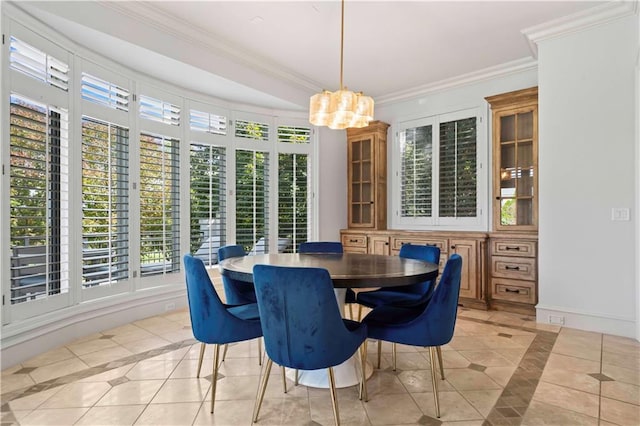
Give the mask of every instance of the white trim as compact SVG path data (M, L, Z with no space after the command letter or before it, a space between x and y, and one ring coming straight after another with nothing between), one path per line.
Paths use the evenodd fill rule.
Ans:
M520 32L526 37L534 57L537 58L538 53L537 48L537 44L541 41L563 36L572 33L608 23L613 20L636 13L637 5L637 1L612 1L580 12L524 29Z
M550 324L550 316L561 317L565 320L562 326L572 328L627 337L631 338L635 338L635 320L632 318L621 317L596 313L582 312L568 308L552 306L546 306L536 305L536 319L538 323Z
M377 97L376 98L376 105L380 106L408 100L436 92L447 90L492 79L499 78L525 71L532 70L537 70L537 61L532 58L521 59L490 67L436 82L427 84Z

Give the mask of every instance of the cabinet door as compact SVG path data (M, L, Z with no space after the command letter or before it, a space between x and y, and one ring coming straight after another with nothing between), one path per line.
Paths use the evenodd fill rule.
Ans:
M478 261L477 252L478 242L475 240L459 239L450 239L450 254L459 254L462 258L462 271L461 282L460 297L471 298L475 299L481 296L478 289L479 278L478 275Z
M373 212L374 202L373 151L374 138L370 136L350 141L349 146L350 180L349 197L349 227L374 227L374 216Z
M390 255L390 245L389 240L391 239L387 236L369 236L369 249L371 254Z

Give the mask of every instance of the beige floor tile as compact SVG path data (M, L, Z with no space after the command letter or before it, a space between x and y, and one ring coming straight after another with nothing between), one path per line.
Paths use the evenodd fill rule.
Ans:
M588 374L591 373L600 373L600 364L599 362L555 353L551 353L546 364L545 369L552 368L555 370L566 370L575 372Z
M480 420L484 418L464 397L457 392L439 392L440 420L445 421ZM436 418L435 406L433 393L420 393L416 394L412 394L412 396L424 414L431 417Z
M378 397L382 395L397 394L408 393L405 387L399 379L399 375L390 370L374 370L374 374L367 380L367 390L370 399ZM427 372L430 370L421 370Z
M585 373L580 373L562 368L550 367L546 367L541 378L541 381L558 385L581 391L599 395L600 391L600 381Z
M528 348L523 347L521 348L496 348L492 350L510 361L514 365L519 364L522 358L526 352Z
M553 405L547 404L543 402L534 400L530 404L523 418L522 426L559 426L563 425L580 426L598 426L598 418L592 417Z
M130 381L113 386L95 405L100 406L125 405L137 405L150 403L165 381L162 380L139 380L134 381Z
M450 350L446 350L445 351L443 347L442 354L444 368L467 368L470 364L469 360L460 354L460 352L452 349Z
M87 377L83 379L78 380L78 382L105 382L119 378L124 376L136 365L133 363L121 367L106 371L106 372Z
M492 336L487 336L483 337L482 341L488 348L495 349L506 349L523 348L527 348L530 342L526 343L521 342L516 339L494 335Z
M78 358L72 358L70 359L50 364L46 366L40 367L30 373L30 375L37 384L51 379L56 378L87 369L89 366Z
M464 318L464 317L484 320L488 320L488 318L493 314L489 311L478 310L472 309L467 309L458 312L458 316Z
M363 402L358 399L348 399L338 397L337 402L341 424L368 424L369 422ZM334 417L331 399L328 389L324 396L309 398L309 404L311 420L323 425L331 425L334 421Z
M138 418L134 424L138 426L147 426L171 425L182 426L192 424L202 404L198 402L192 402L190 403L181 403L149 404Z
M602 355L602 362L605 364L616 365L639 372L640 372L640 352L632 354L621 353L603 352Z
M414 399L408 392L403 394L393 394L382 397L374 398L370 397L369 401L364 404L368 417L373 425L387 425L410 424L416 424L423 414L419 406ZM425 393L426 394L416 394L420 400L421 395L425 395L424 399L429 399L428 395L434 395Z
M560 332L562 328L561 326L542 323L534 322L527 322L522 326L528 329L546 331L556 333Z
M149 358L147 359L150 360L160 361L165 360L180 360L184 359L186 355L190 348L188 347L184 347L177 350L166 352L162 354Z
M90 409L88 408L62 408L58 409L41 409L32 412L19 421L22 426L44 426L55 425L66 426L74 424L77 421Z
M311 419L308 400L304 398L278 399L267 399L265 398L260 410L258 420L258 425L304 425L309 423Z
M482 338L475 336L455 336L449 344L450 347L458 351L467 350L476 350L489 349Z
M441 426L480 426L484 425L484 420L468 420L466 421L451 421L453 422L446 421L441 424Z
M185 402L194 402L203 401L210 387L210 383L208 380L200 379L171 379L166 381L155 395L151 403L155 404Z
M255 375L259 375L262 367L259 364L257 359L237 358L228 358L220 364L219 372L227 376ZM213 364L211 362L211 369L213 368Z
M540 382L533 397L534 400L584 414L591 417L597 417L599 403L598 396L588 393L544 382Z
M180 378L197 378L198 359L185 359L180 362L171 373L169 378L173 379ZM210 359L204 359L201 369L200 377L205 377L212 374L213 369L212 360Z
M83 341L78 343L76 342L66 346L67 348L76 355L85 355L90 353L107 349L119 345L110 339L92 339L94 340Z
M260 377L256 376L237 376L235 377L226 377L218 380L216 392L216 400L251 400L255 399ZM270 383L274 378L275 377L270 377ZM209 399L210 395L207 395L207 399Z
M15 399L9 402L8 404L11 409L15 411L22 410L32 410L37 408L42 405L45 401L61 390L62 390L63 386L59 386L41 392L35 393L31 395L20 398Z
M431 369L425 370L416 370L404 371L398 374L397 377L409 393L414 393L433 392L432 380L431 375ZM444 391L450 391L455 390L447 380L442 381L439 370L437 371L438 389ZM449 370L445 370L445 379L446 379ZM380 391L387 393L384 387Z
M127 349L133 353L140 353L155 349L161 348L168 345L173 343L163 338L153 336L154 337L123 343L122 346Z
M479 351L471 351L465 350L463 351L459 351L460 354L467 359L472 363L478 364L487 367L495 367L512 366L514 363L507 359L496 352L491 350Z
M446 379L454 388L460 391L463 390L489 390L502 389L502 387L494 381L487 375L485 373L469 369L452 369L446 373Z
M58 392L49 398L42 404L41 408L62 408L85 407L91 407L106 393L111 389L111 385L105 382L99 382L95 383L71 383L65 386Z
M23 362L22 365L25 367L39 367L51 364L57 362L76 357L74 356L76 355L67 348L63 346L46 352L42 354Z
M612 352L620 352L627 353L633 351L640 351L640 342L634 339L626 337L603 334L603 349L608 350Z
M214 414L210 413L210 405L208 399L201 407L197 415L193 424L194 426L217 425L252 425L253 401L247 401L243 400L237 401L216 401Z
M145 339L155 337L155 335L146 330L139 327L130 325L130 328L126 329L127 330L114 335L112 340L121 345L127 343ZM107 331L105 334L109 334Z
M640 405L640 387L635 385L625 383L617 381L603 381L601 389L601 396L637 405Z
M171 331L164 333L160 334L161 338L169 342L174 343L181 342L185 340L194 339L193 333L189 328L188 330L182 329Z
M30 386L36 383L29 374L12 374L10 375L3 375L1 380L0 387L2 393L6 393L25 388Z
M13 374L23 368L23 365L19 364L14 365L14 366L7 368L1 372L1 377L3 380L5 376L8 376Z
M133 425L134 423L147 406L145 405L122 405L118 406L93 407L74 425L83 426L94 426L98 425L102 426L115 425L113 426L129 425Z
M488 367L484 372L485 374L502 387L506 386L513 375L517 367L514 364L513 366L501 367Z
M80 355L79 358L85 363L90 366L96 366L100 365L116 360L127 357L134 354L134 352L130 351L123 347L119 346L116 346L89 353L85 355Z
M489 415L496 402L502 393L502 390L483 390L481 391L461 391L460 393L481 415L485 418Z
M424 369L429 368L428 354L425 358L425 353L413 352L397 352L397 357L396 361L397 369L401 370L405 370ZM393 365L392 357L391 353L386 353L382 355L386 360L389 366ZM376 365L377 367L377 360L375 360Z
M180 362L179 360L145 360L139 362L133 367L129 371L126 375L126 377L132 380L155 379L164 379L168 378Z
M622 367L616 365L612 365L604 363L602 365L602 373L618 381L635 385L640 387L640 371L635 370Z
M619 425L640 425L640 406L602 397L600 401L601 406L600 413L600 417L604 420Z

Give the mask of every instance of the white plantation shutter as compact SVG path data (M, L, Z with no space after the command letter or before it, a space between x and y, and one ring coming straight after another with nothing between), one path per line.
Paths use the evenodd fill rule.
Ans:
M47 83L64 91L68 91L69 85L69 66L64 61L60 60L13 36L10 36L10 67L23 73L37 80Z
M110 108L125 111L129 111L129 91L114 84L85 73L82 73L81 88L82 99Z
M277 138L278 142L282 143L301 144L309 144L311 137L311 128L307 127L285 126L278 126L277 131Z
M141 276L161 274L180 270L180 236L179 229L180 225L179 204L179 143L177 139L143 132L140 138L140 240Z
M400 170L401 192L401 216L409 218L432 216L432 184L433 154L433 142L432 125L426 125L407 129L399 133L400 145Z
M258 140L267 141L269 140L269 125L252 121L236 120L235 123L235 136L241 138Z
M190 229L190 250L193 255L200 258L208 265L217 264L217 249L226 244L226 148L192 142L190 146L190 185L191 199L190 210L191 214Z
M190 109L190 130L220 135L227 135L227 117L211 113Z
M464 217L475 217L477 213L477 164L476 141L476 116L464 119L440 123L439 150L439 216L455 218Z
M82 253L82 287L90 287L103 284L110 284L128 278L129 274L129 131L125 128L104 121L83 117L82 122L82 200L83 204L82 233L83 248Z
M140 95L140 117L146 119L157 122L174 126L180 126L180 116L181 108L176 105L144 95Z
M69 148L66 136L68 132L68 114L66 110L37 102L13 93L10 97L10 165L9 169L10 195L11 299L11 304L26 302L68 292L69 288L69 223L68 219L69 199Z
M288 241L284 252L295 252L300 243L308 240L308 219L309 215L308 196L309 184L308 173L308 167L309 156L305 154L299 154L279 153L278 158L278 236L280 240L279 246L284 245L284 240Z
M236 243L242 245L247 252L267 253L269 249L269 191L270 187L269 168L269 153L249 150L236 150Z

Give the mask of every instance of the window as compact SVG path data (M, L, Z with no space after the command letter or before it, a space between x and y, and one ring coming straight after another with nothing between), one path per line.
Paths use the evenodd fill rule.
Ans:
M11 288L11 303L15 304L68 292L69 288L69 223L68 219L69 199L68 124L68 114L66 110L49 105L42 104L13 93L10 97L10 208Z
M153 121L174 126L179 126L180 122L180 107L167 102L152 98L148 96L140 95L140 117Z
M111 83L85 73L82 74L81 87L82 99L110 108L125 111L129 111L129 91Z
M241 138L258 140L267 141L269 140L269 127L267 124L259 123L251 121L240 120L236 120L235 127L235 136Z
M269 249L269 155L265 152L246 150L236 150L236 243L242 245L247 252L254 254L259 252L267 253Z
M311 129L307 127L283 126L278 126L278 142L282 143L301 144L309 144L311 135Z
M146 276L176 271L180 270L179 195L179 159L178 140L163 136L146 133L141 133L140 146L140 243L141 275Z
M394 202L397 206L397 222L399 226L408 226L471 225L478 219L478 181L477 118L474 111L460 112L417 120L401 124L398 134L397 182L400 188Z
M195 256L201 258L208 266L217 263L217 249L226 244L226 167L225 148L197 143L191 143L190 156L190 230L191 234L190 243L190 252Z
M289 242L284 252L294 252L300 243L308 240L308 154L296 154L280 153L278 157L278 234L280 241L284 239Z
M190 129L194 131L204 132L219 135L226 135L227 131L227 121L226 117L211 113L191 109L190 112Z
M90 287L102 284L110 284L129 277L129 133L128 129L103 121L82 117L82 243L82 287Z
M10 42L10 63L12 68L25 74L37 80L41 81L65 91L68 91L69 81L69 66L62 61L51 56L29 44L22 41L11 35Z

